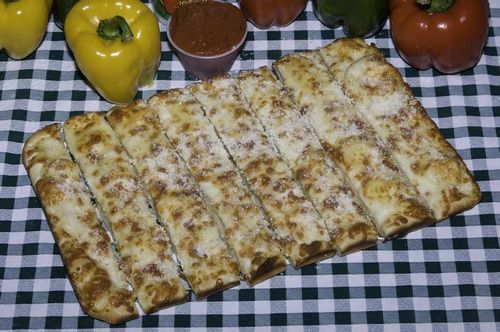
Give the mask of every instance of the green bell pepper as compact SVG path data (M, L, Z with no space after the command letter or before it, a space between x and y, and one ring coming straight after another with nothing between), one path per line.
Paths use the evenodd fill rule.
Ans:
M315 14L322 23L331 28L337 28L343 25L343 30L346 36L351 37L367 37L374 34L384 25L388 15L388 0L313 0L313 8Z

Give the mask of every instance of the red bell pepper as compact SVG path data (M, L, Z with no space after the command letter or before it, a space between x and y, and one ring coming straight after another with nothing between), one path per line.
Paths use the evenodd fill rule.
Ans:
M179 4L179 0L163 0L164 5L166 10L169 14L172 14L175 10L176 8Z
M417 69L424 70L433 67L443 73L456 73L473 67L478 63L487 40L488 28L489 5L488 0L390 0L390 17L392 37L395 45L401 57L409 64Z
M288 25L296 19L299 14L303 11L307 3L307 0L240 0L240 8L247 19L260 29L267 29L274 25L280 27Z

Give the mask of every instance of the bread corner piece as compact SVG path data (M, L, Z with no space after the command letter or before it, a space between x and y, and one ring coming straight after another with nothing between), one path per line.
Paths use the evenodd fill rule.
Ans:
M113 324L121 323L139 316L134 303L135 295L128 289L128 285L120 270L112 249L112 242L99 220L86 187L82 180L78 166L72 161L61 140L61 124L53 124L38 131L29 138L23 149L23 161L42 206L58 247L70 280L83 311L92 317Z

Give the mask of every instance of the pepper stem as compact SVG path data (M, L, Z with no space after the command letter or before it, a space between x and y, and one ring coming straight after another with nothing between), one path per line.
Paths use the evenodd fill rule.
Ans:
M121 16L117 15L109 19L104 19L100 21L97 30L98 35L102 38L106 40L114 40L120 36L122 42L130 41L133 37L133 34L126 20Z
M429 13L440 12L444 12L446 11L454 4L455 0L417 0L415 1L421 5L426 6L428 6L427 10Z

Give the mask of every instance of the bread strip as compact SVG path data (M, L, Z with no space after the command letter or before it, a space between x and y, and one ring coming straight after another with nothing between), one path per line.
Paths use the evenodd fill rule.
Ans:
M65 138L69 148L79 165L88 184L105 216L108 221L122 259L121 266L137 294L139 303L147 314L165 307L186 301L187 293L182 284L175 263L169 255L169 242L165 232L157 223L155 215L148 205L147 197L125 151L111 128L104 118L104 113L93 112L72 117L64 123Z
M252 113L241 95L235 79L227 77L222 77L190 86L190 90L203 107L206 116L217 130L221 140L237 165L247 179L252 189L260 199L274 229L275 233L282 243L286 254L295 267L300 267L321 260L334 254L335 249L324 223L312 204L305 196L299 185L293 180L291 172L286 164L279 156L272 142L268 138L258 120Z
M299 109L295 106L280 82L276 78L268 67L262 67L257 70L242 72L238 75L238 82L242 92L252 109L254 114L259 118L266 131L273 140L281 154L302 184L304 189L325 221L328 230L335 243L338 254L343 255L359 250L376 245L378 237L377 231L369 218L364 211L362 205L354 195L337 166L333 164L322 147L319 141L300 114Z
M387 62L381 53L377 53L376 47L367 45L362 39L341 39L321 49L320 54L330 68L335 80L341 83L349 96L353 98L356 110L367 120L381 138L398 165L430 206L437 220L443 220L455 214L472 207L478 203L481 196L479 188L469 171L456 151L451 147L403 79L397 69ZM356 57L345 56L357 52Z
M340 85L332 79L318 52L302 52L287 56L275 62L274 66L285 86L290 89L295 102L304 109L311 124L319 137L324 148L346 175L351 185L370 212L380 235L387 239L403 235L411 231L425 226L435 221L432 214L421 200L416 192L396 166L387 151L379 141L372 127L354 110L352 102L344 93Z
M239 284L239 271L238 264L232 256L227 245L221 237L217 225L210 216L192 177L178 159L163 133L158 118L152 113L144 102L138 101L127 106L111 108L106 117L133 161L141 178L150 194L161 221L168 231L185 276L198 299Z
M207 119L203 115L200 106L188 91L177 89L168 91L155 95L149 102L152 111L159 116L162 125L171 143L199 184L204 195L223 227L226 240L238 258L242 275L249 284L253 285L283 271L286 267L286 262L264 219L262 214L250 195Z
M60 124L54 124L38 131L29 138L23 149L23 161L42 206L62 257L70 280L82 308L88 315L112 324L120 323L137 317L138 313L134 303L134 295L128 288L128 284L119 270L119 266L112 250L112 244L108 235L99 220L86 187L80 176L80 169L71 159L60 138L61 128Z

